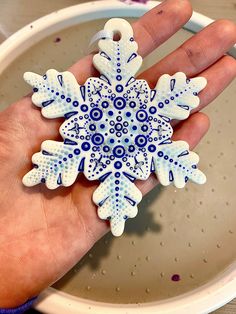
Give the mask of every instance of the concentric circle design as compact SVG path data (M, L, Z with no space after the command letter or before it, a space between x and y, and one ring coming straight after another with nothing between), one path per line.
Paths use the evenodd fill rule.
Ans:
M113 152L114 156L118 158L122 158L125 154L125 148L121 145L117 145L119 146L114 147Z
M90 117L92 120L97 121L101 120L101 119L103 115L102 110L98 108L95 108L91 110L90 113Z
M91 139L93 144L97 146L102 144L104 142L104 138L102 134L98 133L94 133L96 134L92 135Z
M136 117L137 121L142 122L146 121L148 116L147 112L144 110L138 110L136 114Z
M139 147L144 147L147 143L147 137L144 135L139 135L137 136L136 136L135 140L135 144Z
M122 97L116 97L114 101L114 107L119 110L124 109L126 105L126 102L124 98Z
M160 116L158 119L158 103L156 107L152 106L148 107L146 97L142 96L142 102L138 96L143 92L141 87L137 88L135 84L127 88L120 83L116 83L113 90L108 88L103 90L102 85L97 85L94 83L89 86L88 98L90 103L82 103L80 107L81 111L81 115L77 114L73 120L74 126L68 125L67 133L74 131L74 134L68 133L67 136L71 134L71 139L82 140L81 151L91 151L100 155L101 158L105 158L103 163L107 165L111 162L116 162L117 159L121 160L130 168L130 164L127 158L135 158L141 152L144 157L148 154L145 152L155 153L157 143L171 136L171 128ZM136 168L140 167L140 163Z

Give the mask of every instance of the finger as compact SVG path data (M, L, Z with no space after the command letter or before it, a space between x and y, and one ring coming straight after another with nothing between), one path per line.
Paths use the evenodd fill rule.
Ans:
M139 75L148 81L150 85L154 86L158 78L163 74L167 73L171 75L179 71L184 72L187 76L191 77L196 75L210 66L223 56L236 42L236 26L233 22L226 20L220 20L213 23L188 40L182 45L159 62L154 65Z
M172 139L175 141L180 140L182 140L187 141L190 147L190 150L194 148L199 142L206 133L208 131L209 127L210 124L209 119L204 113L195 113L186 120L179 123L175 130L174 134ZM138 187L141 191L144 196L147 193L152 189L158 184L158 182L157 177L152 174L147 181L137 181L137 185Z
M148 12L136 22L133 24L135 37L139 45L139 52L143 57L149 53L178 30L184 24L185 24L190 17L192 12L191 6L188 0L168 0L165 1ZM69 69L75 76L80 84L84 83L89 76L98 76L98 73L92 65L93 54L91 54L80 60ZM50 124L54 124L58 127L58 122L54 122L46 123L38 111L34 111L34 116L32 113L31 101L27 100L27 96L23 101L24 105L23 112L31 111L31 117L39 120L41 126L44 131L37 132L42 139L47 137L54 138L56 128L52 128ZM21 110L18 103L14 104L16 105L10 106L9 110ZM19 119L22 118L25 122L26 120L23 113L19 112ZM52 135L50 130L54 130ZM160 28L162 30L157 32ZM33 119L29 119L30 122ZM29 127L28 129L33 129Z
M233 57L229 56L224 56L218 61L213 65L198 75L207 79L207 86L199 93L200 102L199 106L192 111L191 114L199 111L205 107L215 99L218 95L222 93L227 86L233 81L236 76L236 61ZM177 126L179 122L178 120L174 120L171 122L172 126Z
M147 56L150 53L168 39L180 29L190 18L192 14L192 8L190 2L185 0L168 0L163 2L145 14L137 21L132 24L134 32L134 36L139 46L139 54L143 57Z
M138 44L139 48L138 52L143 57L145 57L180 29L190 18L192 13L192 9L188 0L166 0L145 14L137 21L132 24L134 32L134 37ZM73 65L69 69L76 77L79 83L83 84L88 77L93 76L97 76L98 73L92 65L93 54L90 54Z
M233 81L236 76L236 61L233 57L229 56L224 56L217 62L209 68L198 75L206 78L208 83L206 87L203 89L199 95L200 99L200 104L193 112L199 111L210 103Z

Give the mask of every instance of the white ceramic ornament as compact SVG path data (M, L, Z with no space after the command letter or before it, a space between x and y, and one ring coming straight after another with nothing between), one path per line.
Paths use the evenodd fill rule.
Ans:
M138 44L134 41L132 27L125 19L114 18L105 23L104 32L111 34L120 33L120 41L115 41L111 38L103 38L98 41L99 51L93 58L93 64L100 73L100 77L88 78L84 85L79 85L73 75L68 71L60 73L53 69L49 70L43 76L29 72L24 73L24 78L33 88L32 102L37 106L42 108L42 115L47 118L55 118L62 117L66 119L59 130L64 142L48 140L42 143L41 151L33 155L32 160L34 168L24 176L23 183L27 186L33 186L41 182L46 184L49 189L54 189L60 186L71 186L81 171L88 180L99 180L100 184L93 194L93 200L98 206L98 217L110 220L111 231L115 236L119 236L123 233L125 221L137 215L137 204L142 200L142 194L134 183L135 179L146 180L153 171L162 185L166 186L172 183L178 188L183 188L188 180L201 184L205 183L206 177L197 167L199 158L196 153L189 151L189 145L183 141L171 141L173 130L170 123L172 119L182 120L188 118L191 110L199 105L198 93L206 86L206 79L201 77L187 79L185 74L180 72L171 76L166 74L161 76L154 89L150 88L145 80L136 80L135 76L142 63L142 58L137 54Z

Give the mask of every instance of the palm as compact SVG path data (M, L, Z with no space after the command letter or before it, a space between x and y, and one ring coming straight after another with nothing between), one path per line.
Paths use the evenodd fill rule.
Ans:
M42 184L30 189L23 186L22 177L31 167L30 160L33 153L39 150L40 143L47 139L57 139L60 122L42 118L39 110L33 106L29 97L25 97L17 103L12 105L0 115L0 159L2 166L0 170L0 187L1 191L0 200L0 240L1 244L0 257L1 263L0 282L5 284L0 289L0 307L15 306L36 295L43 289L58 279L75 264L108 228L106 223L98 219L95 206L92 202L91 197L97 182L88 182L81 176L71 188L59 188L53 191L47 190ZM166 73L172 74L178 71L183 71L189 76L194 76L200 73L208 79L208 87L200 94L201 104L198 110L205 106L221 92L230 82L236 74L236 63L234 59L229 57L220 58L236 41L235 25L231 22L221 21L215 23L185 43L185 44L141 75L152 86L161 74ZM191 11L188 1L168 0L148 13L133 25L136 40L140 48L139 53L143 56L148 54L180 28L190 17ZM184 122L177 125L174 138L186 140L192 147L196 145L207 130L209 125L208 119L204 114L195 113ZM79 83L83 83L87 77L97 75L92 66L91 55L72 66L70 70L77 78ZM137 183L144 194L156 184L156 180L151 177L147 182ZM164 25L162 34L156 32L160 25ZM205 45L204 55L198 48Z
M14 105L5 112L9 119L1 122L3 129L2 136L8 139L7 144L2 140L1 146L3 151L8 151L8 160L6 169L1 174L1 191L7 191L1 195L2 215L1 223L4 233L1 237L1 244L5 244L5 252L1 252L1 262L4 266L4 258L6 262L6 268L0 276L1 282L5 281L1 277L8 274L9 268L13 268L16 276L22 272L22 266L29 275L30 282L35 282L35 295L44 287L45 283L50 284L61 276L75 263L81 258L96 240L92 232L92 226L96 229L96 239L106 230L106 224L97 218L96 209L91 200L91 196L96 184L89 182L82 178L73 186L66 189L60 188L53 191L47 190L42 184L30 189L24 187L21 181L23 175L30 166L30 156L42 140L51 133L52 138L57 133L56 122L49 123L42 118L39 111L33 109L29 98L25 98L19 103ZM14 252L16 247L18 252L9 265L8 252ZM39 275L44 285L39 287L36 279ZM0 160L6 156L0 154ZM18 121L22 122L17 126ZM35 130L42 130L41 133ZM24 280L24 285L28 283ZM47 270L45 273L45 265Z

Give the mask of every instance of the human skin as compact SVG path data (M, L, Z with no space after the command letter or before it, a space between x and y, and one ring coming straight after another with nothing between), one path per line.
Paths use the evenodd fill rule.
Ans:
M61 123L60 119L48 120L42 117L39 109L33 106L30 95L11 105L4 111L0 113L0 261L0 308L15 307L25 302L59 279L82 258L87 251L109 230L108 224L97 217L96 208L92 201L92 194L99 183L87 181L81 174L72 187L61 187L55 190L49 190L43 185L38 185L32 188L23 187L22 178L31 168L31 157L39 148L42 142L47 139L59 140L58 130ZM160 76L165 73L172 74L179 71L185 72L188 77L202 76L207 79L209 85L199 94L200 100L200 106L192 112L188 119L175 125L174 140L184 140L188 142L191 150L195 147L207 131L209 127L209 120L207 116L199 111L206 106L229 85L236 75L236 60L224 54L236 43L236 27L233 22L226 20L218 20L187 41L169 55L141 74L139 78L146 79L152 88ZM183 26L190 19L192 12L191 6L188 0L166 0L132 24L134 31L134 36L139 46L139 53L143 58L149 54ZM99 75L92 65L92 53L77 62L69 69L75 76L81 85L88 77ZM159 182L152 174L147 181L137 183L143 195L153 188Z

